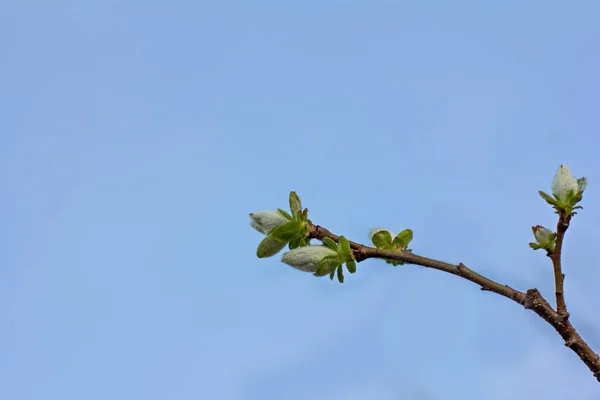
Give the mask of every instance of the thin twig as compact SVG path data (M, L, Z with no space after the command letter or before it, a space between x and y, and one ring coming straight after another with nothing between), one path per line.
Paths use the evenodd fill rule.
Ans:
M557 310L558 314L564 319L568 319L569 315L567 311L564 295L563 285L565 276L562 271L561 261L562 247L565 234L569 226L571 216L567 215L563 212L560 212L559 216L559 220L557 224L557 234L555 248L551 255L551 258L553 265L555 284L555 290Z
M479 274L468 268L462 263L456 265L416 255L409 251L398 252L379 249L350 241L356 261L360 262L370 258L375 258L400 261L410 264L415 264L453 274L468 280L480 286L482 290L493 292L510 299L526 308L533 311L551 325L563 339L566 346L576 353L600 383L600 356L593 351L581 337L565 316L558 313L543 297L537 289L529 289L525 293L494 281ZM327 237L337 241L339 237L321 226L309 224L309 238L320 240ZM556 247L560 249L557 237ZM562 278L561 280L561 297L562 295Z

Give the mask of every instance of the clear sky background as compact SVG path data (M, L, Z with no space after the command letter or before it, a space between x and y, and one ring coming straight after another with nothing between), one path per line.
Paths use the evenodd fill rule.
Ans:
M262 236L249 226L249 212L286 207L289 190L298 191L313 221L357 241L368 242L368 228L414 229L414 253L465 265L522 291L535 286L552 299L552 271L544 253L530 251L531 225L553 226L557 217L536 192L549 189L555 169L565 162L576 175L590 178L581 213L574 220L565 243L566 299L575 325L594 348L600 352L600 250L596 236L600 222L599 3L595 1L272 1L3 1L0 14L0 216L0 398L8 400L182 399L284 400L600 399L600 385L551 328L532 312L456 277L414 266L394 268L380 261L365 261L343 285L294 270L279 262L280 256L259 261L254 252Z

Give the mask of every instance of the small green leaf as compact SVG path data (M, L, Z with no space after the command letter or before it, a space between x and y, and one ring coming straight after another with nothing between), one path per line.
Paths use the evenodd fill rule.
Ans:
M341 262L335 253L331 255L324 257L320 262L316 272L313 274L316 276L324 276L331 273L333 271L341 264Z
M333 270L332 272L331 270L330 276L330 280L334 280L333 279L335 275L335 270Z
M552 205L556 205L557 203L557 201L553 198L547 194L542 191L538 191L539 195L549 204Z
M584 191L587 186L587 178L583 177L582 177L578 179L577 180L578 188L578 192L581 193Z
M296 216L302 209L301 201L299 197L296 193L296 192L292 191L289 196L289 200L290 210L292 214L292 215Z
M308 215L307 217L308 209L305 208L302 212L301 216L300 217L302 222L304 222L308 221Z
M378 248L384 249L388 249L391 248L392 244L392 240L391 235L388 231L384 230L378 232L373 235L372 240L373 244Z
M337 250L339 255L342 260L349 260L353 259L353 258L349 241L343 236L338 237L339 246Z
M337 270L337 274L338 280L341 284L342 283L344 282L343 268L340 266Z
M278 212L282 215L289 220L293 220L293 217L286 211L282 209L278 208Z
M289 249L291 250L300 247L301 245L302 238L300 237L301 238L296 238L292 239L289 243Z
M398 246L402 248L402 249L406 249L408 245L413 238L413 231L410 229L406 229L402 231L394 238L393 243L394 246Z
M290 221L276 228L269 235L278 241L287 243L293 239L302 235L303 228L304 228L303 224L297 221Z
M258 258L265 258L270 257L276 254L284 248L286 244L285 242L280 242L276 240L269 235L262 240L257 249L257 254L256 252Z
M337 244L333 239L326 237L325 237L321 240L323 240L323 244L331 249L331 250L336 251L337 249Z
M346 266L348 270L351 274L353 274L355 273L357 268L356 263L354 260L350 260L346 262Z

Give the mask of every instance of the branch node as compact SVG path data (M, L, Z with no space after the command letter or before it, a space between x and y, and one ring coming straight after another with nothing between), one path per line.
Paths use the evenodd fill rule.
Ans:
M570 315L571 314L565 311L566 312L558 312L558 316L561 322L563 322L569 319Z
M570 339L566 341L565 340L565 345L566 347L570 347L574 345L576 343L576 339L574 338L572 338Z
M360 262L364 261L367 257L365 253L362 249L352 249L352 251L354 258L356 262Z

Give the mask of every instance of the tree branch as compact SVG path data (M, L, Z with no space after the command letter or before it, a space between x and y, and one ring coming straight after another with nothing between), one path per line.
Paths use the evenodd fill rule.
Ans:
M456 265L416 255L409 251L398 252L379 249L350 241L356 261L360 262L370 258L389 259L439 270L464 278L480 286L482 290L493 292L510 299L521 305L525 308L533 311L553 327L565 341L565 345L575 352L593 374L600 383L600 356L593 351L581 337L569 321L564 307L565 314L560 314L552 308L550 304L546 301L537 289L529 289L525 293L494 281L475 272L461 263ZM557 283L556 295L558 304L560 286L560 297L564 306L564 298L562 292L562 274L560 264L560 251L562 244L562 239L569 223L570 216L565 225L561 228L559 223L555 254L558 253L558 271L561 277L559 287ZM320 240L327 237L337 242L339 237L321 226L309 224L308 229L310 238ZM559 233L563 228L562 237ZM555 263L555 278L557 268Z

